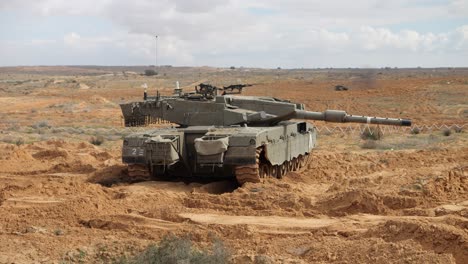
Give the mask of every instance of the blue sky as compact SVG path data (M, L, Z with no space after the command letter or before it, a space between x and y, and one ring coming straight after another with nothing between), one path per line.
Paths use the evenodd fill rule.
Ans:
M389 1L365 0L346 1L330 0L326 1L308 0L207 0L203 1L187 0L92 0L37 0L32 2L24 0L0 1L0 66L31 65L141 65L156 64L156 42L154 35L158 34L158 64L198 66L232 66L283 68L312 67L425 67L468 66L468 0L437 0Z

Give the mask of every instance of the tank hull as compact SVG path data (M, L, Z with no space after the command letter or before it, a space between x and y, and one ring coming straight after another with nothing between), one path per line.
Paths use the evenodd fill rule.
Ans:
M156 129L127 136L124 140L122 151L122 161L129 165L129 172L141 177L169 178L174 177L209 178L236 178L240 183L260 181L262 177L281 177L288 171L296 169L303 165L306 158L316 144L316 132L315 127L306 122L283 121L274 126L257 127L235 126L225 127L203 126L192 126L184 128L172 128Z

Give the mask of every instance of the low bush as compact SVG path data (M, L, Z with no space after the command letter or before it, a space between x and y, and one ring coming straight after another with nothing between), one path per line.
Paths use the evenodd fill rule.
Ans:
M7 137L0 138L0 142L2 142L10 144L14 144L18 146L22 145L26 142L25 141L22 137L18 137L16 138L12 136L5 136Z
M410 133L415 135L420 133L422 131L417 127L413 127L412 129L411 127Z
M144 251L132 258L122 258L114 262L114 264L158 264L162 263L173 264L185 263L196 264L217 264L230 263L231 256L229 252L222 241L218 240L214 240L211 250L200 250L194 246L188 238L182 238L172 235L168 235L163 238L158 245L149 245Z
M256 255L254 259L254 264L268 264L275 263L271 258L265 255Z
M150 69L146 69L148 70L145 70L144 74L147 76L154 76L158 74L155 70Z
M51 127L48 122L47 120L44 120L37 122L33 125L31 126L36 129L41 128L49 128Z
M20 137L21 138L17 138L14 143L18 146L23 145L25 143L24 139Z
M463 128L457 125L456 125L452 127L454 128L452 129L456 132L454 133L459 133L463 132Z
M379 140L383 138L383 134L380 128L378 127L368 127L362 131L360 137L364 140Z
M94 145L98 146L103 144L105 140L103 136L101 136L93 137L95 136L91 137L89 142Z
M451 134L451 130L447 128L443 130L442 133L444 136L450 136Z

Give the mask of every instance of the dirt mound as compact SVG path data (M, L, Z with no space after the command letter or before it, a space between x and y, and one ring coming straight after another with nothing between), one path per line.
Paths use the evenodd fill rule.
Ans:
M424 185L424 194L435 199L440 200L455 199L460 198L465 199L468 195L468 167L459 167L451 170L444 176L440 176L435 178L430 179L428 183Z
M80 83L76 86L80 89L85 90L90 89L90 88L87 84L81 83Z
M104 151L93 151L88 154L92 156L97 160L100 161L105 161L110 159L114 157L108 152Z
M377 175L384 170L403 171L416 165L421 165L424 167L414 168L422 171L429 167L435 167L429 172L434 173L441 171L445 171L447 167L440 167L441 162L455 166L460 166L460 164L465 164L468 157L466 148L458 149L441 149L427 150L417 150L374 152L363 153L349 152L331 152L327 150L323 150L313 154L311 161L307 167L302 173L306 177L315 180L315 182L339 182L345 180L357 178L361 180L366 176ZM364 184L375 183L380 185L379 178L368 178L369 182L360 182ZM395 179L401 182L409 178L401 176Z
M132 180L128 178L127 167L126 165L114 165L112 166L103 168L96 171L88 178L88 182L95 183L105 186L109 187L115 184L122 183L128 183Z
M93 219L89 220L83 220L79 223L86 227L90 228L94 228L108 230L121 230L128 231L129 227L129 226L123 223L116 222L107 220L97 219Z
M468 195L468 171L466 166L458 166L451 169L445 169L439 172L435 171L432 171L430 176L420 177L415 181L408 184L405 184L399 193L403 195L414 197L423 202L427 206L433 206L441 203L439 202L456 201L463 201L467 199Z
M360 213L382 214L387 212L388 208L383 204L383 199L379 196L370 192L356 190L343 193L340 193L318 204L322 209L327 211L331 214L336 215L342 215Z
M277 215L294 216L313 215L313 206L312 201L308 195L304 194L299 190L295 190L290 184L284 183L271 182L253 184L249 183L245 184L231 193L225 193L217 195L194 192L184 200L184 206L191 208L205 208L217 211L224 211L228 213L234 212L245 215Z
M397 242L409 240L417 241L425 250L432 251L438 254L444 253L448 253L452 254L458 263L468 263L468 235L465 230L458 227L443 223L438 224L436 225L431 223L415 220L390 220L384 224L368 232L367 235L381 238L389 242ZM466 227L467 219L459 220L463 222Z
M106 151L101 150L90 144L85 142L75 143L58 140L51 140L19 146L5 145L1 152L0 167L2 167L2 172L7 172L16 174L54 172L66 172L89 173L114 162L105 162L116 159L113 155Z
M450 263L455 264L455 258L449 253L437 253L430 250L426 250L418 244L411 241L399 241L398 243L388 242L377 237L365 237L358 235L357 236L343 237L330 234L319 241L312 244L298 244L293 241L289 244L283 246L287 248L298 248L307 246L311 249L301 258L308 260L304 263L435 263Z
M54 165L49 169L46 170L51 172L58 173L65 172L82 173L90 173L96 170L96 168L91 164L81 163L83 162L77 161L75 161L71 162L59 163Z
M328 214L340 216L359 213L380 214L387 214L393 210L416 207L417 202L414 198L408 197L384 195L384 196L373 193L369 191L359 190L350 190L352 191L342 192L337 194L318 203L318 207L322 210L328 212Z
M13 151L9 153L11 154L6 154L5 158L8 160L23 160L25 161L32 160L34 159L32 155L30 153L23 149L19 148L16 149L13 149Z
M34 159L29 152L25 150L25 149L15 145L9 144L0 144L0 163L1 161L20 160L25 160L25 161Z
M34 158L40 160L51 160L59 158L64 158L65 160L68 156L68 152L65 150L56 149L54 150L45 150L37 152L31 156Z
M90 99L89 101L93 104L112 105L116 105L114 103L103 97L98 95L93 95Z

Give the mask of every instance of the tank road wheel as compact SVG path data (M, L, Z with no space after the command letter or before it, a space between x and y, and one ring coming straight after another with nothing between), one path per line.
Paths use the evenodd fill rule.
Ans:
M285 176L288 171L287 162L285 162L281 165L280 166L280 172L277 176L278 180L279 179L283 178L284 174Z
M264 164L266 165L268 169L267 170L268 174L267 172L267 177L272 177L273 175L273 166L272 166L268 164Z
M129 178L133 181L145 180L149 180L151 174L147 166L140 164L129 164L128 167L128 174Z
M305 159L304 155L299 155L298 159L298 163L299 169L303 168L304 167L306 162L306 157Z
M293 160L289 161L287 161L288 171L289 172L293 171Z
M260 178L263 178L264 179L270 176L270 170L268 165L266 164L260 164L260 168L259 172Z
M280 167L277 165L275 165L271 167L271 176L276 178L280 172Z
M312 158L310 157L313 156L309 154L305 154L304 157L304 163L303 167L309 166L308 165L310 162Z
M293 171L297 171L299 167L299 163L297 158L295 158L292 160L293 166Z

